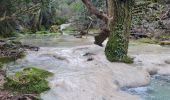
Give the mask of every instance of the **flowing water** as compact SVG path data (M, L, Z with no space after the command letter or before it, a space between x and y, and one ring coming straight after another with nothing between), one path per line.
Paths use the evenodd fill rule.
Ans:
M58 74L55 74L54 78L49 79L51 86L55 85L59 85L53 83L60 81L59 83L64 84L62 79L71 80L71 78L75 78L77 77L73 77L77 75L82 76L77 78L76 80L78 83L80 79L84 74L88 74L92 73L90 71L90 66L88 71L84 69L88 69L88 65L87 67L77 67L78 63L80 65L79 60L81 61L84 59L80 58L84 55L79 52L73 50L75 47L83 45L89 45L93 44L93 38L91 37L81 39L79 38L75 38L71 36L67 35L62 36L58 36L54 35L43 35L45 36L39 35L41 36L33 35L29 35L25 37L20 38L21 41L25 44L40 46L40 51L38 52L32 51L28 51L25 58L19 60L15 62L8 65L8 72L11 73L21 69L26 66L34 66L36 67L45 69ZM139 67L147 65L158 66L162 66L166 67L170 65L164 63L164 59L165 60L170 58L170 48L168 47L162 47L157 45L153 45L141 44L131 43L129 49L129 54L134 56L135 57L136 57L134 66ZM169 81L166 75L166 79L162 77L156 76L154 77L153 77L150 85L145 87L131 88L133 89L127 89L128 92L134 95L139 95L142 99L147 100L170 100L170 94L169 96L170 90L170 79ZM50 91L41 95L43 99L47 100L62 100L59 98L56 97L61 95L62 94L58 95L54 93L57 92L63 92L63 95L64 94L66 90L71 90L71 88L65 86L65 90L60 89L58 88L54 88ZM86 47L84 48L78 48L74 50L82 49L80 50L85 51L89 52ZM91 50L93 53L98 52L98 48L100 47L96 47L96 48ZM78 87L73 84L69 83L69 85L76 87L74 88ZM80 53L79 55L74 54L76 53ZM83 73L83 75L79 74L80 72ZM62 99L65 100L67 99Z
M170 100L170 77L168 76L162 76L156 75L158 76L154 76L153 75L152 80L149 86L143 87L134 88L128 89L127 90L130 94L135 95L140 95L142 99L143 100Z

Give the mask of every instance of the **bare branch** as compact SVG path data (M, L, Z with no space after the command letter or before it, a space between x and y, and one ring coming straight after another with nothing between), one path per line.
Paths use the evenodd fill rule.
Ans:
M82 0L82 1L90 12L91 13L95 15L97 17L102 20L107 24L111 18L108 16L106 15L108 14L105 14L97 9L92 3L91 0Z

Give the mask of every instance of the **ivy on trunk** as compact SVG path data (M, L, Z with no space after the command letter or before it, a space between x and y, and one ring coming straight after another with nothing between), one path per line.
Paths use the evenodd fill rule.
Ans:
M127 55L128 51L129 35L131 23L131 9L133 4L133 0L107 0L110 1L108 4L109 11L108 11L111 16L112 14L114 19L110 25L110 34L109 39L106 46L105 50L105 54L108 60L112 62L116 61L125 62L125 59L126 61L128 57Z
M86 6L89 11L97 17L105 22L105 26L100 30L102 30L99 35L95 37L95 44L102 46L103 41L106 40L107 37L109 37L105 50L105 54L108 60L112 62L116 61L123 62L131 62L131 58L130 60L127 55L128 51L129 35L130 28L131 22L131 9L134 3L134 0L106 0L108 12L108 14L101 13L97 8L93 6L91 0L82 0L83 2Z

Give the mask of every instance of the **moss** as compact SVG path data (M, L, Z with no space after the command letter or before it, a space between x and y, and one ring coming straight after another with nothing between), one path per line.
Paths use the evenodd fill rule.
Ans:
M132 64L134 62L133 58L129 57L130 56L125 56L122 61L123 62L128 64Z
M36 34L48 34L50 32L44 31L37 31Z
M128 48L129 38L129 34L131 22L131 9L133 4L133 0L126 0L122 1L116 0L117 1L113 1L114 7L114 9L110 9L109 13L110 12L111 15L113 11L114 13L114 22L113 20L110 26L111 30L108 42L107 43L105 50L105 54L108 60L112 62L118 61L119 62L124 62L125 57L127 56Z
M3 67L3 63L0 62L0 71Z
M170 38L170 36L168 35L161 35L160 38L160 40L169 40Z
M47 91L49 89L48 82L46 79L47 77L48 79L48 77L53 75L52 73L44 70L31 67L32 68L26 68L21 71L16 72L15 75L11 76L8 76L6 79L7 82L4 85L5 89L15 91L13 92L26 93L34 93L38 94L42 92Z
M113 30L115 31L111 33L111 36L110 36L105 49L105 54L108 60L112 62L117 62L115 61L122 62L123 58L123 57L127 55L127 48L128 42L125 38L125 37L123 29L123 25L116 25Z
M15 60L14 58L6 57L1 57L0 59L0 63L4 64L2 63L8 63Z
M154 39L144 38L138 39L139 42L144 43L155 44L159 43L159 41Z

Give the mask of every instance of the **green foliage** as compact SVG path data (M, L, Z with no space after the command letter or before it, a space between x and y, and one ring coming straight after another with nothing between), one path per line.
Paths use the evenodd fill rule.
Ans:
M49 89L48 82L46 79L47 77L48 79L48 77L53 75L52 73L44 70L31 67L32 68L26 68L22 70L24 71L19 71L15 73L16 74L12 76L8 76L6 79L7 82L6 82L4 86L5 88L6 89L11 90L15 92L26 93L38 93L38 94L42 92L47 91Z
M160 38L160 40L169 40L170 39L170 35L161 35Z
M83 9L83 3L81 2L75 2L70 5L71 10L72 8L73 10L79 12L77 11L82 11Z
M64 17L57 16L55 19L55 23L58 25L64 24L67 20L67 19L68 18Z

